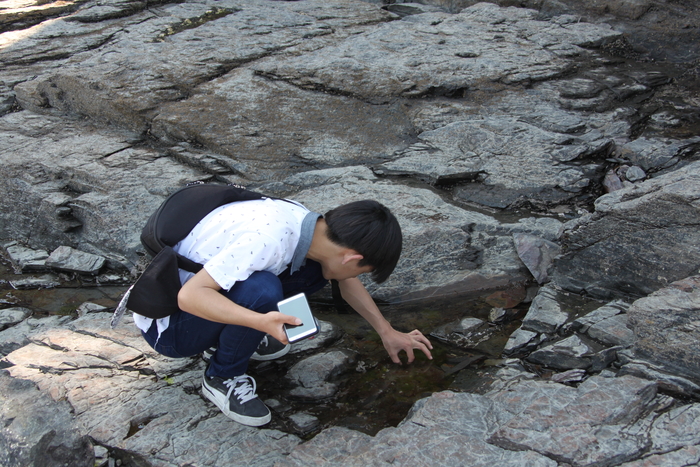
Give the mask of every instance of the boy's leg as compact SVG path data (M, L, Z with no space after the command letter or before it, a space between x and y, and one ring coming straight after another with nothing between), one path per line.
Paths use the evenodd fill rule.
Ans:
M223 328L215 345L217 349L210 360L210 364L207 370L207 376L217 376L225 378L229 378L241 375L246 372L250 358L256 350L265 334L254 329L235 325L228 325ZM262 313L277 310L277 303L283 299L282 285L279 279L272 273L263 271L253 273L246 281L238 282L227 292L223 292L230 300L246 308Z
M245 374L250 359L265 333L253 329L234 325L225 325L218 337L217 349L212 356L203 378L202 387L203 394L218 407L228 417L240 423L251 426L261 426L271 421L271 412L257 396L255 379ZM264 314L275 309L277 302L282 299L282 286L276 275L266 272L255 272L245 281L236 283L228 292L223 292L229 299L242 306Z

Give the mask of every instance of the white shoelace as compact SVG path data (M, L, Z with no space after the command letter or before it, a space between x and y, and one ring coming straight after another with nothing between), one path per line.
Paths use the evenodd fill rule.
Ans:
M265 345L263 346L268 346L269 344L268 337L267 333L263 338L260 344L259 343L259 347Z
M256 383L254 379L246 374L240 376L230 379L224 381L224 384L229 387L229 390L226 397L228 401L233 391L238 400L243 404L257 397L256 393Z

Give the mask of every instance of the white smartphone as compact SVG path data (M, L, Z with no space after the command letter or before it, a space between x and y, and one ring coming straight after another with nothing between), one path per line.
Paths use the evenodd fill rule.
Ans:
M302 324L297 326L285 324L284 327L287 337L290 343L296 342L305 338L311 337L319 332L319 327L317 322L311 311L304 293L302 293L286 299L278 303L278 310L284 314L301 318Z

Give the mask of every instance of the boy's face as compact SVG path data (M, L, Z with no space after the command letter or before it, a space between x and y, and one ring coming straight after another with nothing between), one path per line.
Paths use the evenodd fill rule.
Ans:
M373 271L374 267L369 265L361 266L358 263L364 258L355 252L355 254L348 253L332 257L331 259L322 264L322 270L324 278L328 280L332 279L339 280L343 280L356 277L361 274Z

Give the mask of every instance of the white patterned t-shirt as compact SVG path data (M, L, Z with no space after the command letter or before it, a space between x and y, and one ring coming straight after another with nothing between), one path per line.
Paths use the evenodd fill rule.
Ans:
M222 289L229 290L236 282L246 280L254 271L268 271L278 275L291 265L293 258L297 268L303 259L299 251L295 257L295 251L303 247L299 244L303 223L306 230L311 230L319 214L311 212L300 204L286 201L266 199L230 203L213 210L196 225L187 237L173 247L176 252L197 263L204 264L204 268ZM137 327L145 332L150 328L153 320L134 313L134 320ZM158 320L158 334L169 326L169 316ZM180 279L183 284L195 274L180 269ZM303 240L310 244L309 232ZM308 245L304 245L303 255L308 251Z

